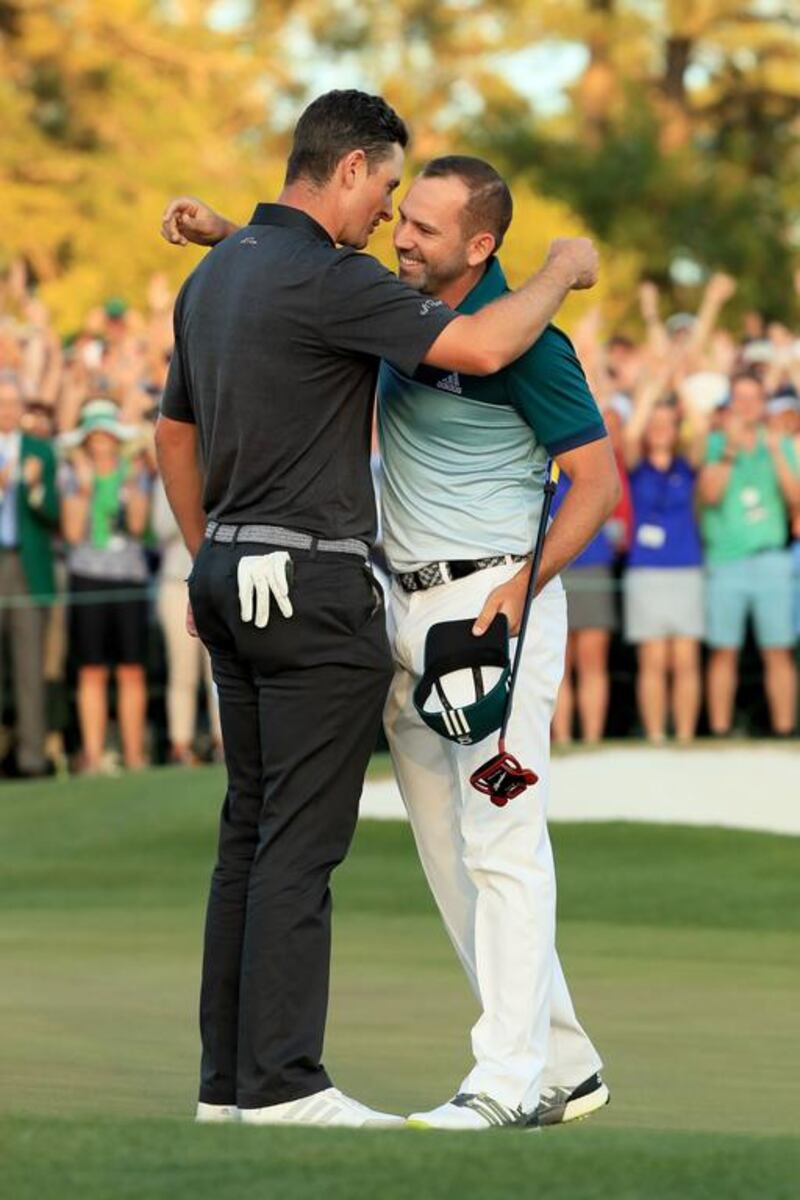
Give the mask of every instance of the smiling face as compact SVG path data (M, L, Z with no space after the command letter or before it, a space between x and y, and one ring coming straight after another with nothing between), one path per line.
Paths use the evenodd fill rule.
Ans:
M484 231L469 236L465 230L465 217L470 195L467 185L456 175L441 177L420 177L413 183L399 206L399 214L393 238L398 261L398 273L402 280L426 294L436 294L486 260L492 253L495 243L492 235Z
M370 165L362 150L347 155L340 165L343 188L342 192L344 212L342 226L338 239L343 244L360 250L366 246L370 237L383 221L391 221L393 217L393 195L399 184L404 162L404 154L400 145L396 143L391 146L387 156Z

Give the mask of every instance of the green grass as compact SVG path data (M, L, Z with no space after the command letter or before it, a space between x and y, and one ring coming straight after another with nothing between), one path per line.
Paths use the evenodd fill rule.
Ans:
M381 1134L196 1128L190 1123L197 1063L196 995L203 908L221 786L219 771L163 771L122 778L4 786L0 803L0 1194L10 1200L109 1200L257 1195L292 1200L308 1197L507 1197L538 1192L571 1200L748 1197L775 1200L797 1194L798 1021L798 840L729 831L615 824L555 827L553 834L559 870L559 945L579 1011L606 1059L613 1105L586 1125L536 1134L442 1135L401 1131ZM339 1085L369 1102L401 1111L437 1103L451 1091L469 1064L468 1032L476 1010L429 899L404 824L363 822L352 855L337 876L333 996L326 1062Z

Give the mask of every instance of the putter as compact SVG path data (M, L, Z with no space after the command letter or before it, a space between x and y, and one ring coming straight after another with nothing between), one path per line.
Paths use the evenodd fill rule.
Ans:
M559 467L550 459L547 466L543 501L526 597L519 632L515 658L510 678L503 722L500 730L497 754L473 772L470 778L471 785L478 791L488 796L492 804L500 808L538 781L538 777L534 771L521 765L517 758L506 749L505 738L511 714L515 686L522 657L522 651L529 615L533 601L550 511L559 475Z

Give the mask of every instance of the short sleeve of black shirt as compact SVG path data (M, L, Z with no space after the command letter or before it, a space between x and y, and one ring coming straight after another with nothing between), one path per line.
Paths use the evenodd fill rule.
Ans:
M331 348L346 353L357 353L387 359L408 375L413 374L441 332L458 315L441 301L425 296L403 283L373 257L351 251L342 251L326 271L320 285L322 337Z
M174 330L175 340L168 373L160 408L161 413L170 419L187 423L195 423L196 421L183 360L180 325L181 319L181 306L183 291L176 300L174 316Z

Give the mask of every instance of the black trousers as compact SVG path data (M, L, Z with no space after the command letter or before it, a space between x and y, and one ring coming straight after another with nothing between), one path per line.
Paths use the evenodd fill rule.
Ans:
M241 622L236 575L239 560L247 554L270 552L268 547L205 543L199 552L188 585L198 632L209 649L219 696L228 785L220 822L218 860L212 876L206 923L200 1014L202 1049L200 1101L257 1108L309 1095L330 1086L321 1058L328 999L331 913L330 874L346 855L354 831L365 770L375 744L392 669L380 592L363 562L354 556L294 551L293 616L286 620L273 602L267 628Z

